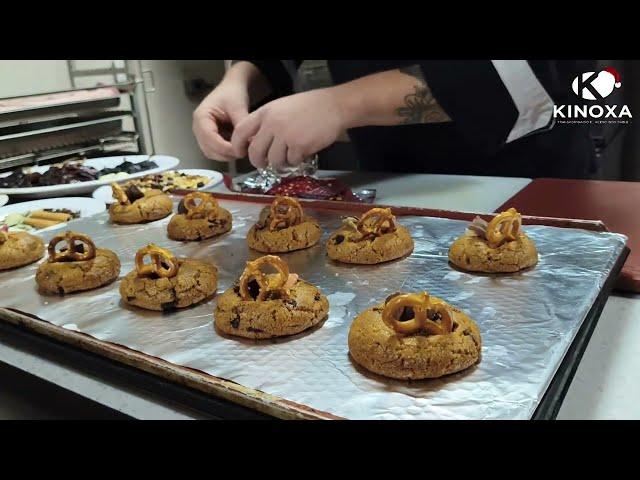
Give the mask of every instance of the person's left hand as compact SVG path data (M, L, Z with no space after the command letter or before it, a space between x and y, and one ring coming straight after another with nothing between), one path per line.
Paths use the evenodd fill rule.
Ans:
M251 163L257 168L264 168L269 165L276 169L281 169L286 166L295 166L300 164L303 160L334 143L344 129L343 114L331 88L326 88L292 95L272 101L252 113L236 125L231 140L232 148L237 157L242 158L248 155Z

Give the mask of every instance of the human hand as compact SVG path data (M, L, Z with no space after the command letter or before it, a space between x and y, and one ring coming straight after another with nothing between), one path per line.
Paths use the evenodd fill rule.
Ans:
M244 157L248 155L251 162L256 168L264 168L269 165L278 170L282 169L286 166L297 166L305 159L335 142L344 129L344 114L338 100L330 87L297 94L274 100L253 112L236 125L231 139L232 151L236 157Z
M192 129L200 148L206 157L213 160L226 161L231 161L238 158L233 152L230 140L232 130L248 116L249 106L249 94L245 85L228 82L223 82L205 98L193 113Z

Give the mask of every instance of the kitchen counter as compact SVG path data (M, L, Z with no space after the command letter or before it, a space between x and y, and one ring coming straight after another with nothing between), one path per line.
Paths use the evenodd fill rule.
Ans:
M640 317L640 295L614 295L609 298L559 413L558 419L640 419L640 386L634 381L640 365L640 323L634 320ZM26 372L24 380L12 374L10 383L0 368L0 393L4 388L11 391L13 404L20 401L30 405L30 416L38 418L38 402L51 411L46 390L54 384L92 401L87 403L87 410L94 401L131 417L143 419L181 419L200 418L199 414L161 399L121 380L92 374L25 341L0 332L0 361ZM490 212L529 183L529 179L511 178L452 176L446 175L397 175L351 172L321 172L328 176L336 176L356 190L363 188L375 188L378 192L376 203L465 211ZM17 418L6 401L0 396L0 418ZM40 386L34 386L33 376L43 380ZM226 191L225 185L219 185L213 191ZM91 417L85 413L82 418Z

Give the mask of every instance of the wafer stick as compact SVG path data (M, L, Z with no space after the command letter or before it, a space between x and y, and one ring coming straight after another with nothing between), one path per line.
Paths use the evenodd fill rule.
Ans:
M32 212L29 216L29 218L57 221L60 222L67 222L74 217L70 214L66 213L62 213L48 212L44 210L39 210Z
M23 223L38 229L46 228L63 222L56 221L52 220L46 220L28 217L24 219Z

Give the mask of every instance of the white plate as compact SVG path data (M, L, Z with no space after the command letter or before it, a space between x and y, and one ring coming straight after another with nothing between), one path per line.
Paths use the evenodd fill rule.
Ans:
M14 195L29 198L47 198L51 197L89 193L101 186L110 184L114 180L96 180L69 184L36 187L16 188L0 188L0 194ZM95 168L99 170L103 168L113 168L120 164L126 160L134 163L138 163L149 159L148 155L130 155L125 156L120 156L104 157L85 160L83 165ZM153 155L151 160L157 164L158 168L148 170L141 172L130 174L127 178L117 179L117 182L121 182L151 174L159 173L175 168L181 161L174 157L163 155ZM40 166L38 167L28 167L28 171L45 173L51 166ZM0 178L8 176L11 172L0 174Z
M178 169L177 172L188 174L186 175L203 176L207 177L211 180L207 184L202 187L198 188L198 190L206 190L215 186L223 180L223 175L219 172L211 170L197 169ZM107 185L98 188L92 193L93 198L108 204L114 203L116 201L113 197L111 187Z
M48 208L55 209L67 209L80 212L80 218L88 217L105 211L105 204L92 198L84 197L62 197L58 198L51 198L17 203L0 207L0 222L9 214L14 213L25 213L31 211ZM36 230L40 232L56 228L66 224L61 223L44 229Z
M8 202L9 198L8 196L4 194L0 194L0 207L4 206L7 202Z

